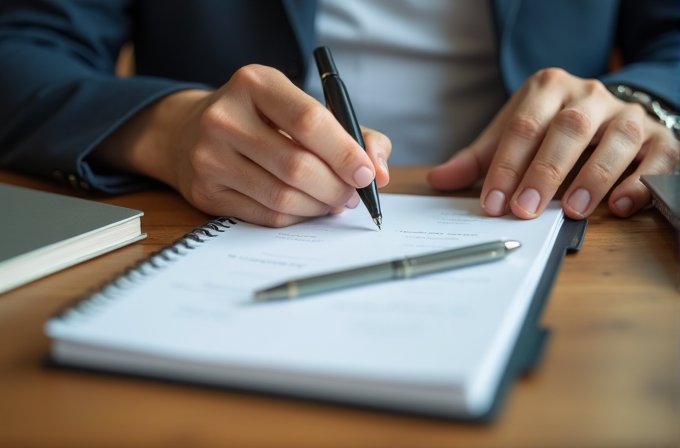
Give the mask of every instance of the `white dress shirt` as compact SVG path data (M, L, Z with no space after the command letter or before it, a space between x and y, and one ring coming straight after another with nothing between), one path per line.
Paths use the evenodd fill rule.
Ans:
M469 144L492 118L506 99L498 67L491 15L487 1L479 0L320 0L316 22L317 42L331 49L340 75L347 87L359 122L363 125L384 132L393 142L393 153L389 160L391 165L440 163L448 159L453 153ZM323 97L318 72L312 62L304 89L323 103Z

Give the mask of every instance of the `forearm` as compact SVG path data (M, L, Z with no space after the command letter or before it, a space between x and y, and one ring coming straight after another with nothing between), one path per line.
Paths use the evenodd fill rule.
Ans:
M0 2L0 136L0 166L47 178L68 179L74 187L90 188L114 194L137 190L155 184L150 179L123 171L98 171L90 166L88 154L120 126L160 99L178 91L205 87L199 84L142 76L125 79L117 78L113 72L117 51L127 38L126 0L101 1L100 8L83 8L75 2L44 2L36 1Z

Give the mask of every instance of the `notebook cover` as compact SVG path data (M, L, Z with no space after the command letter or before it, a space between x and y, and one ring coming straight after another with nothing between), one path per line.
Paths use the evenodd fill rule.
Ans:
M560 230L535 293L514 347L512 355L508 363L496 393L493 404L487 413L471 420L480 423L489 423L496 418L509 388L518 377L528 373L539 365L550 335L549 330L540 327L540 320L544 308L549 298L563 261L567 253L580 250L584 239L587 226L587 220L575 220L565 217L565 221Z
M60 244L77 237L141 216L141 211L111 205L72 197L4 184L0 184L0 240L0 264L16 257L48 246Z

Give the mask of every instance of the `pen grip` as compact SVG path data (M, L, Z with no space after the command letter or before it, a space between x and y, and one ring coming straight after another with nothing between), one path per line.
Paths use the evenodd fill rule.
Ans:
M343 82L337 75L330 75L323 80L324 88L324 94L327 107L350 136L352 136L365 151L366 149L361 130L357 120L355 114L349 95Z

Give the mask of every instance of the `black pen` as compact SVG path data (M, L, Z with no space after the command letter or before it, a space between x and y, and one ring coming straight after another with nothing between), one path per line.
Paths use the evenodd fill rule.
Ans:
M315 61L320 75L327 107L343 127L357 142L366 151L360 127L357 120L347 91L343 82L339 76L329 49L325 47L320 47L314 50ZM367 187L357 189L358 194L368 210L374 223L381 229L382 217L375 178Z

